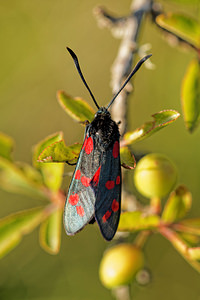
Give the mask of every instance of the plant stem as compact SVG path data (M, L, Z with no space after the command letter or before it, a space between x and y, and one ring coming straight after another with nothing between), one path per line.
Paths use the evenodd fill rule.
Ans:
M152 213L159 214L160 214L161 210L161 199L158 197L153 197L152 199L151 197L150 208L151 206Z
M95 13L97 18L101 23L102 26L110 28L111 32L115 32L120 29L120 32L122 32L122 39L121 43L119 47L118 53L111 70L111 84L113 95L115 95L121 87L124 80L129 74L131 72L134 55L138 49L137 41L140 32L143 19L146 14L152 10L153 0L133 0L130 7L130 14L126 17L114 17L105 10L101 8L96 8ZM111 108L112 117L116 122L121 121L120 126L120 133L122 137L126 131L127 123L127 99L129 94L131 90L129 84L120 94L117 99L113 104Z
M123 286L113 289L112 291L114 296L116 300L131 300L130 285L125 285L127 286Z
M134 241L134 246L135 244L138 248L142 249L144 246L146 242L148 237L149 237L150 233L150 231L146 231L145 229L145 231L141 231L137 236Z
M169 240L174 247L185 259L194 269L200 273L200 263L192 258L192 249L194 248L189 248L186 243L182 240L178 234L169 228L164 226L162 227L160 227L159 231L165 238Z

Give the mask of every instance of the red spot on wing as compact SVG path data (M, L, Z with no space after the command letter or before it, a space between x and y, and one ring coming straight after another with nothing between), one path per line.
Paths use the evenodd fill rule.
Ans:
M117 158L119 154L119 143L117 140L114 144L112 153L114 158Z
M117 185L120 184L121 179L119 175L118 177L117 175L116 182Z
M112 211L115 212L119 210L119 204L116 200L115 198L112 203Z
M97 186L99 182L99 179L101 166L100 166L94 175L92 179L93 183L94 181L94 186Z
M113 181L107 181L105 185L108 190L109 188L109 190L114 188L115 184L115 182Z
M81 182L84 186L88 187L90 185L91 179L85 176L82 176L81 178Z
M85 147L85 152L89 155L93 150L93 141L92 137L89 137L86 142Z
M84 216L85 212L84 213L84 208L81 206L76 206L76 210L78 215L82 217Z
M77 204L79 200L79 198L78 194L72 194L74 195L70 195L68 202L72 205L73 205L73 206Z
M102 219L104 223L108 220L111 215L111 211L108 210L103 216Z
M75 174L75 179L79 180L81 176L81 171L79 170L77 170Z

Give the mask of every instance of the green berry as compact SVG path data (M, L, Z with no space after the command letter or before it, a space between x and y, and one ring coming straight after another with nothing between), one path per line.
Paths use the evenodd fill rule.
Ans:
M161 154L148 154L139 161L136 167L134 174L134 182L136 187L141 194L149 198L156 197L163 197L170 193L174 186L177 180L177 171L175 166L165 155Z
M107 250L104 255L100 264L99 274L102 284L106 287L111 289L120 286L129 284L138 271L144 266L144 256L142 251L137 247L132 244L119 244Z

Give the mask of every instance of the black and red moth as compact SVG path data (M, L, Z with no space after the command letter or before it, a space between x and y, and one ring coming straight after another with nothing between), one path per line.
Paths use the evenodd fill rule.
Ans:
M80 231L87 223L92 223L96 220L104 238L109 242L114 236L118 226L121 208L121 170L119 144L120 135L117 123L112 120L108 110L112 103L134 74L138 70L145 60L149 58L151 55L146 56L139 61L118 92L113 98L107 107L99 107L92 93L85 80L81 71L77 56L71 49L67 48L73 59L76 67L82 80L89 92L98 110L92 122L86 126L84 140L68 192L64 212L64 224L67 235L73 235Z

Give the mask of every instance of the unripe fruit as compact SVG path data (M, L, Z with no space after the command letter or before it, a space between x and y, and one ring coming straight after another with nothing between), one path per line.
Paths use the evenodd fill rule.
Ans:
M143 195L149 198L156 197L163 197L170 193L176 182L177 178L177 171L175 166L165 155L161 154L148 154L139 161L136 167L134 174L134 179L135 185L139 192Z
M100 264L99 274L101 282L105 287L110 288L115 288L115 287L129 284L135 275L144 265L144 256L142 250L138 248L132 244L119 244L107 250L104 255Z

